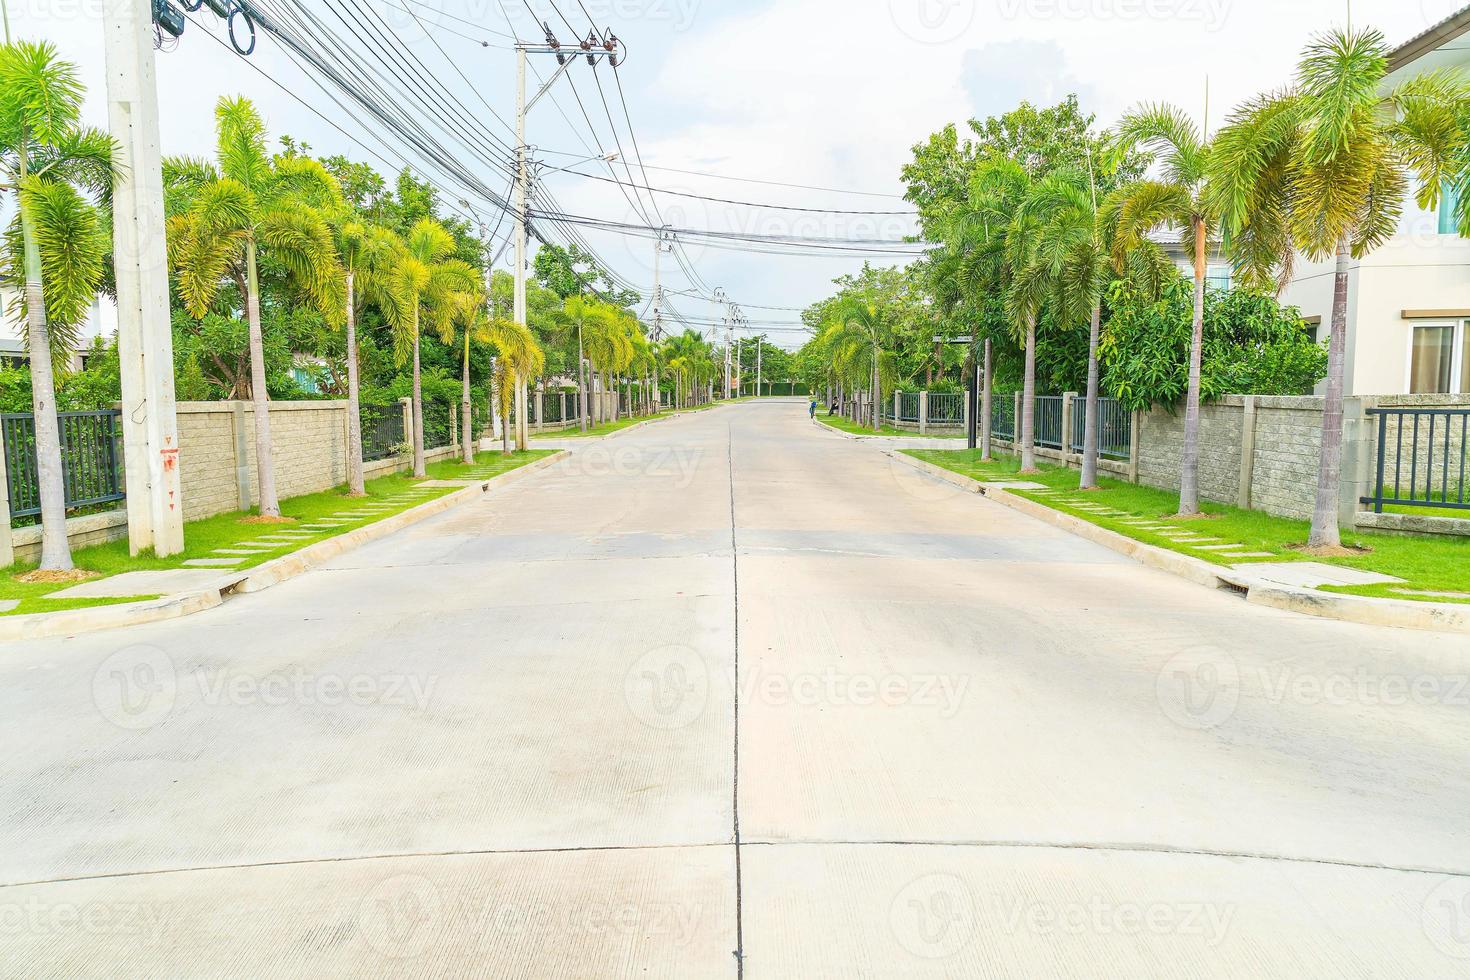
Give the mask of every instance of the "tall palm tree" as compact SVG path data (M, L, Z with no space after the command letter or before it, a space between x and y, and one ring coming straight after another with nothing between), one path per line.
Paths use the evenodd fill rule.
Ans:
M873 299L849 296L837 305L827 323L825 333L838 365L852 372L861 363L867 371L871 394L871 424L874 431L881 431L882 419L881 404L884 376L893 374L893 355L890 349L894 340L894 325L890 312Z
M452 258L457 246L452 235L437 221L425 217L414 223L405 240L405 248L396 272L396 287L404 302L403 310L389 322L394 329L395 347L400 365L411 359L413 420L412 444L414 477L426 477L421 366L421 344L422 322L426 316L431 326L441 335L451 329L454 318L463 314L465 294L474 295L479 286L480 278L473 267L461 260Z
M342 322L343 274L325 215L343 207L338 184L317 161L298 156L269 156L264 122L248 99L225 97L216 105L217 164L189 161L171 164L177 172L190 174L195 182L189 209L168 221L168 253L177 278L179 295L191 315L202 318L217 301L223 282L234 283L244 304L248 329L257 467L259 513L264 517L281 517L274 471L262 328L258 252L263 247L286 270L293 284L330 325Z
M571 327L575 332L577 347L577 379L580 429L585 432L588 428L591 412L586 374L587 342L589 336L600 329L607 316L606 304L594 298L578 294L569 297L564 301L563 310Z
M336 230L337 246L345 276L345 311L348 390L348 487L350 496L365 495L365 483L361 436L360 373L356 328L359 309L366 301L395 312L401 306L391 273L401 260L403 241L390 230L357 220L348 213L338 222Z
M461 388L460 421L461 461L467 465L474 463L473 429L473 410L470 386L470 359L472 342L487 343L490 335L490 322L485 311L483 299L478 290L453 292L445 301L450 311L449 316L434 317L435 328L441 341L451 349L458 348L461 358Z
M17 215L4 248L4 279L23 288L19 293L30 359L33 417L42 523L41 571L66 571L73 567L67 532L63 466L54 377L78 342L80 329L102 283L108 245L105 221L86 194L107 197L114 181L114 144L106 133L79 125L83 91L74 66L58 60L53 45L20 42L0 46L0 163L6 171L3 190L16 191Z
M1217 215L1210 189L1212 143L1182 109L1166 104L1147 104L1123 117L1111 137L1111 161L1120 162L1129 154L1141 149L1158 168L1158 176L1127 183L1118 193L1113 247L1115 262L1119 267L1127 263L1129 253L1148 244L1150 233L1165 228L1178 229L1192 260L1195 287L1181 478L1179 514L1187 516L1199 514L1199 442L1201 369L1206 278L1209 250L1217 237Z
M1470 97L1464 77L1454 70L1431 72L1402 84L1385 98L1379 94L1388 71L1388 48L1381 33L1372 29L1355 32L1335 31L1318 36L1307 46L1292 90L1258 98L1236 111L1218 137L1212 185L1214 199L1229 233L1229 247L1245 278L1257 285L1289 281L1295 251L1314 261L1335 260L1335 279L1318 480L1309 547L1340 548L1339 512L1348 295L1350 260L1364 257L1395 234L1412 183L1417 183L1419 207L1433 210L1447 181L1464 184ZM1461 230L1470 230L1470 215L1461 204Z
M517 378L528 378L539 374L545 369L545 356L530 328L507 319L498 318L485 322L486 338L497 349L496 368L498 376L497 389L501 404L502 415L508 419ZM508 430L503 442L503 453L508 456L512 453L510 437Z

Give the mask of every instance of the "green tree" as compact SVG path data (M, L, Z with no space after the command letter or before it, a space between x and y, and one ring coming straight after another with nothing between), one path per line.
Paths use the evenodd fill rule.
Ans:
M1461 74L1447 70L1428 73L1399 86L1385 98L1380 93L1389 69L1389 50L1377 30L1337 31L1319 36L1307 46L1292 91L1256 99L1236 112L1218 137L1212 195L1230 233L1231 251L1249 279L1256 282L1288 279L1295 250L1316 261L1335 259L1335 281L1317 492L1308 546L1315 548L1340 548L1339 516L1349 261L1366 256L1394 235L1413 181L1419 183L1418 202L1425 210L1435 207L1446 181L1468 182L1465 120L1470 117L1470 100ZM1461 227L1470 231L1470 211L1461 205Z
M216 105L217 162L173 161L170 168L189 181L189 209L168 219L168 249L181 301L197 320L214 308L224 281L232 282L243 301L248 331L260 515L280 518L273 462L265 356L261 320L261 296L258 251L264 249L281 265L306 301L330 323L340 323L343 275L325 214L342 206L336 182L316 161L300 156L269 157L264 122L248 99L226 97Z
M31 388L42 526L41 570L64 571L73 568L66 526L66 507L55 376L77 346L79 331L103 281L104 258L108 250L106 223L88 195L109 195L115 175L112 140L104 133L79 125L83 92L75 67L58 59L54 46L20 41L0 47L0 153L5 171L4 189L16 192L16 217L7 236L3 277L18 289L30 358Z
M1145 105L1124 117L1117 126L1111 147L1112 162L1116 165L1141 148L1160 169L1157 178L1136 180L1122 189L1115 203L1113 250L1117 267L1127 265L1130 253L1147 246L1150 233L1166 228L1180 229L1185 248L1192 257L1195 291L1181 474L1180 515L1199 514L1199 480L1200 370L1204 325L1205 287L1209 249L1215 240L1217 213L1209 188L1211 145L1188 115L1172 105Z

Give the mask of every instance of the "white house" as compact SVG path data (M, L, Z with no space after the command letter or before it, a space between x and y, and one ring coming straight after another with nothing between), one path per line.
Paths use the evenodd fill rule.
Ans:
M1425 213L1410 199L1396 237L1363 259L1352 263L1349 281L1346 378L1347 394L1470 393L1470 240L1457 234L1452 194L1435 213ZM1393 51L1384 92L1419 74L1446 66L1470 67L1470 45L1460 39L1470 30L1469 6ZM1299 307L1325 338L1333 301L1334 261L1300 263L1294 278L1280 296L1283 303Z
M0 367L23 366L28 360L25 341L25 323L10 312L14 307L15 294L12 290L0 288ZM83 355L96 338L115 338L117 329L117 316L115 304L109 296L100 295L94 301L86 323L81 332L80 349L72 367L83 367Z

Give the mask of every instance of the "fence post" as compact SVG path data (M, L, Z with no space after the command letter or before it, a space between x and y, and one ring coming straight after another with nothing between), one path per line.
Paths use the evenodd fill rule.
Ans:
M920 391L919 395L918 418L919 432L922 436L927 433L928 413L928 391Z
M3 434L3 429L0 429L0 568L7 567L15 562L11 531L11 523L8 482Z
M894 396L894 410L893 415L895 428L898 428L901 420L901 403L902 393L895 389Z
M1019 457L1020 453L1022 424L1021 419L1021 410L1022 392L1019 390L1013 393L1013 416L1011 445L1013 454ZM1033 428L1033 439L1035 433Z
M1361 497L1368 495L1374 459L1375 432L1364 409L1372 407L1362 396L1348 396L1343 401L1344 420L1339 508L1339 522L1351 530L1356 526L1358 514L1361 510Z
M1254 463L1257 428L1257 396L1247 394L1244 398L1241 439L1240 472L1237 505L1243 509L1251 509L1253 499Z
M1064 392L1062 396L1061 419L1061 447L1063 467L1071 467L1073 460L1073 415L1076 396L1076 392Z
M1135 410L1131 414L1130 451L1128 470L1128 481L1135 484L1139 483L1140 453L1141 455L1142 410Z
M251 488L250 484L251 468L249 464L250 441L245 418L245 402L237 400L232 403L232 420L237 487L238 509L244 511L252 507Z
M534 418L537 431L544 432L544 385L538 384L535 390Z
M413 403L411 397L399 398L403 419L403 443L412 444L414 436Z
M968 437L970 422L970 417L972 410L971 399L967 392L961 397L962 405L962 432Z

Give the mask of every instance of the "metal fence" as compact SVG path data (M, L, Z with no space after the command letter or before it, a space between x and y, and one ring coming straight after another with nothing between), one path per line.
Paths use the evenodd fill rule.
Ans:
M125 498L122 433L119 410L58 413L66 507L71 510L119 501ZM37 464L34 419L30 413L0 414L0 443L3 447L7 476L7 492L12 518L35 516L40 513L39 474Z
M540 396L542 401L542 420L544 424L559 424L576 418L576 405L577 397L575 393L564 395L559 392L542 392Z
M1371 504L1377 513L1384 513L1385 506L1400 505L1451 510L1470 510L1466 497L1467 466L1470 462L1470 408L1418 408L1386 407L1369 409L1368 414L1377 419L1377 448L1375 494L1362 498L1362 503Z
M916 392L901 392L898 396L898 421L917 424L920 420L920 395Z
M381 405L363 404L360 408L360 419L363 461L370 462L386 459L393 455L396 447L408 441L404 428L404 411L400 404Z
M928 423L932 425L961 425L964 421L964 393L943 393L931 392L928 396Z
M991 424L992 436L1009 441L1014 442L1017 435L1017 423L1014 398L1009 394L1001 394L992 397Z
M1061 449L1063 437L1062 427L1063 405L1063 396L1036 396L1035 401L1035 444L1046 448Z
M1099 455L1106 458L1124 460L1131 456L1132 419L1131 414L1116 398L1099 398L1097 443ZM1069 451L1078 454L1084 453L1085 443L1086 398L1076 398L1072 405L1072 431L1070 439Z
M453 438L451 408L449 403L425 402L423 406L424 416L423 422L424 440L424 449L429 450L444 448L452 444Z

